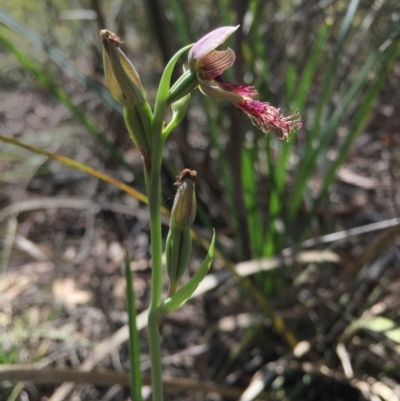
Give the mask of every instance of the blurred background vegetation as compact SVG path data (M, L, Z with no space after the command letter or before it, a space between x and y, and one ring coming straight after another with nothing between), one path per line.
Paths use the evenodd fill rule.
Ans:
M400 7L397 0L362 0L290 1L228 0L34 1L2 0L0 12L0 135L80 161L144 193L141 159L124 127L121 111L104 86L99 29L108 28L123 38L123 50L133 62L152 103L164 65L177 50L221 25L242 25L229 40L237 59L226 78L232 82L256 86L262 100L282 109L285 116L299 110L304 126L285 143L271 134L264 136L234 106L210 100L195 92L185 121L168 140L163 167L163 196L167 209L172 206L175 176L184 168L197 170L198 213L195 223L196 231L208 237L215 226L220 254L213 267L216 274L241 262L278 255L280 259L271 267L266 259L259 260L260 272L245 280L236 276L166 319L162 326L164 355L182 355L164 364L169 376L206 380L249 391L260 376L263 389L271 399L300 400L400 400L400 336L395 326L400 322L398 292L400 285L399 265L400 151ZM0 141L0 324L0 363L79 368L93 347L126 324L124 281L121 266L124 246L131 252L139 310L147 308L149 288L149 236L146 206L117 188L40 154ZM12 380L0 383L0 394L4 399L54 397L56 385L16 385ZM126 389L117 384L109 388L79 385L69 391L65 398L118 400L128 396ZM99 366L119 371L128 368L125 344L99 361ZM203 395L193 391L177 392L172 386L171 399L232 399L216 391ZM301 340L307 351L301 356L291 351ZM196 249L200 261L204 251L199 244ZM147 353L146 337L142 338L143 354ZM190 271L199 265L195 256ZM175 79L186 62L183 58ZM315 253L298 253L306 248ZM204 346L196 355L195 346Z

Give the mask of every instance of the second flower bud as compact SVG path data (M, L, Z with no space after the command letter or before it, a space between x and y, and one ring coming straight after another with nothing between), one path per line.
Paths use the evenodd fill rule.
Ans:
M190 228L194 220L196 213L195 182L196 172L192 170L186 169L177 177L176 185L178 185L178 190L175 199L171 215L170 228L167 239L166 248L166 258L167 270L170 282L169 296L173 295L177 288L178 284L188 265L190 257L192 241L190 234Z

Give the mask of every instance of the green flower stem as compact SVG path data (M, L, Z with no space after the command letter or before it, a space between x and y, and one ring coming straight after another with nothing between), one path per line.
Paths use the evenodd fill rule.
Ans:
M160 182L163 142L161 134L153 136L154 142L153 155L150 176L146 179L148 190L150 217L151 240L152 262L152 282L150 310L148 320L148 329L151 365L151 370L153 397L153 401L163 401L162 371L161 362L160 339L158 324L158 319L155 318L154 311L161 305L162 287L162 243L161 220L160 205L161 207L161 180Z
M149 200L150 218L151 240L152 262L152 291L150 311L160 305L162 292L162 246L161 223L161 214L160 210L161 204L161 184L160 180L161 170L161 163L162 143L161 146L155 146L153 153L153 160L151 173L149 183ZM159 154L160 158L156 158L157 154Z
M148 336L150 348L151 368L151 378L153 397L152 399L155 401L163 401L163 389L162 376L161 355L160 342L159 325L158 327L159 322L154 313L150 311L148 321Z
M161 173L162 155L165 139L162 134L164 124L165 112L168 105L168 100L170 84L172 72L177 60L183 52L190 48L191 44L177 52L170 61L165 69L158 88L152 121L152 153L150 166L145 165L146 183L149 201L150 217L151 240L152 262L152 279L151 300L148 321L148 330L151 366L151 372L153 396L153 401L163 401L162 369L161 360L160 339L158 323L158 319L155 315L155 312L161 304L162 290L162 246L161 215L160 211L161 203Z
M135 293L133 281L133 277L130 266L130 259L128 253L126 253L125 262L125 273L127 285L127 299L128 305L129 327L130 336L129 337L129 356L131 368L130 371L130 383L131 397L133 401L142 401L142 396L141 392L142 388L142 378L140 368L140 358L139 335L136 323L137 316L136 311Z

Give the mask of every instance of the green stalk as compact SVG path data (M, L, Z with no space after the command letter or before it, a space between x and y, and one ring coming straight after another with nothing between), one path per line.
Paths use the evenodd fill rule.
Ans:
M161 175L162 155L165 139L163 132L165 113L167 107L172 73L175 65L179 57L192 46L188 45L177 52L172 58L164 70L157 93L152 124L152 142L153 146L152 153L150 171L145 167L146 181L147 191L149 200L150 218L152 263L152 281L151 300L148 321L148 330L151 366L151 372L153 395L153 401L163 401L163 393L161 361L160 338L158 324L158 319L155 315L155 312L161 303L162 291L162 245L161 214L160 210L161 204Z
M150 312L148 320L148 336L150 348L151 368L151 377L153 396L153 401L163 401L163 391L162 374L161 359L160 342L160 338L158 324L158 320L155 316L154 312Z
M163 401L162 369L161 362L160 339L158 323L158 319L154 316L154 311L161 305L162 287L162 243L161 220L160 208L161 204L161 180L160 182L163 142L161 138L161 134L153 132L153 139L157 139L154 143L151 172L146 182L148 183L148 191L150 215L151 242L152 264L152 277L151 300L148 321L148 330L151 366L151 373L153 396L153 401ZM154 124L154 132L157 128L157 124Z
M136 311L135 293L132 272L130 266L130 258L127 252L126 254L125 261L125 272L127 287L127 300L128 306L129 328L129 348L130 370L130 383L131 397L133 401L142 401L142 378L140 368L140 358L139 335L136 323L137 316Z

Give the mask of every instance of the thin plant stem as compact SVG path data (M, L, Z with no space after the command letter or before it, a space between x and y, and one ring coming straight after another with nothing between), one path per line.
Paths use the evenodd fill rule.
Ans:
M153 140L153 149L152 162L150 176L146 180L148 187L148 192L150 215L151 243L152 259L152 278L151 299L148 323L148 330L151 366L151 372L153 396L153 401L163 401L162 369L161 362L160 339L158 323L158 319L155 317L154 312L161 304L162 287L162 243L161 220L160 205L161 207L161 181L160 181L162 157L163 141L161 137L161 133L154 133ZM154 131L158 128L155 124Z
M152 153L150 171L145 170L147 175L146 182L149 201L152 257L152 279L151 300L148 321L148 332L151 364L152 366L151 370L153 397L153 401L163 401L162 371L159 328L159 322L155 312L161 304L162 290L162 242L161 219L160 209L161 203L161 177L162 154L165 141L165 137L163 137L163 130L165 114L168 102L171 75L176 62L179 56L191 46L189 45L179 51L170 61L166 67L162 76L156 98L152 123Z
M130 264L130 259L127 252L125 260L125 273L127 285L127 298L128 306L129 328L130 335L129 336L129 344L130 374L130 384L131 396L133 401L142 401L142 378L140 368L140 358L139 335L136 323L137 316L136 311L135 292Z
M158 320L154 314L150 312L148 320L148 336L150 348L151 368L151 379L153 395L153 401L163 401L163 394L162 371L161 361L160 338Z

